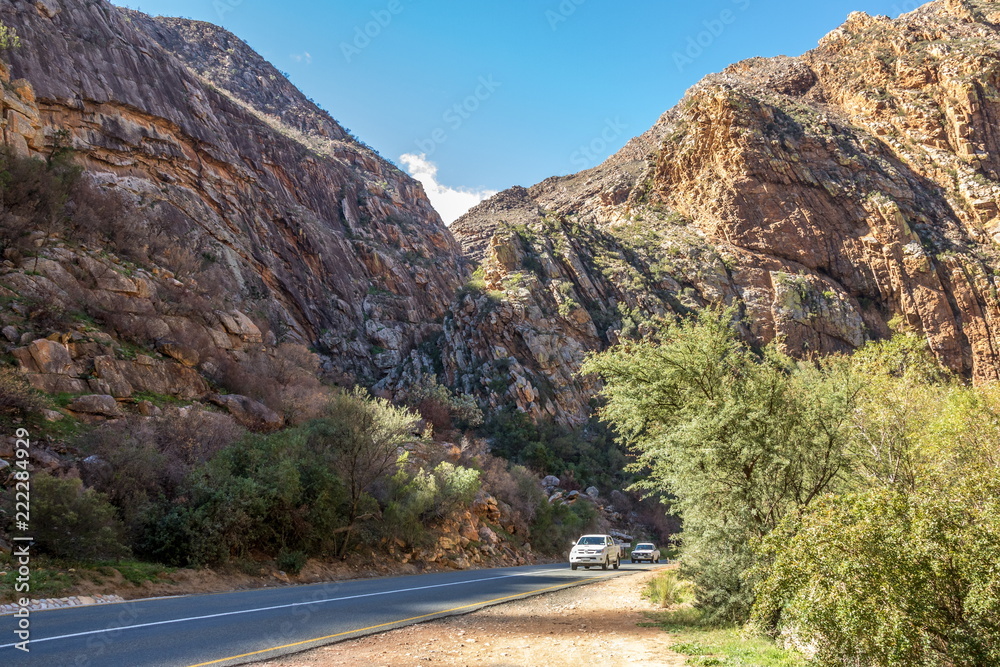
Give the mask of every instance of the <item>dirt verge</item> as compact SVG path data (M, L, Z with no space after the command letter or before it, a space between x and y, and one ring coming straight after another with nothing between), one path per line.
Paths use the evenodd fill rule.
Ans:
M335 667L360 665L394 667L412 667L416 665L437 665L477 667L566 666L614 661L640 664L644 667L679 667L685 664L684 657L669 650L670 637L659 628L639 626L647 620L644 612L656 610L655 606L641 598L641 591L655 570L641 574L617 577L587 586L580 586L488 608L471 614L425 623L313 650L288 658L261 663L263 667Z

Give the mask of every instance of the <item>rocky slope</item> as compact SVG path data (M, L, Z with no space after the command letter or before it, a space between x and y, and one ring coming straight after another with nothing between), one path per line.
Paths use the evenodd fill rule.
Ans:
M1000 274L1000 134L1000 3L981 0L938 0L895 20L856 13L801 58L748 59L700 82L650 130L596 169L500 193L451 226L466 252L482 262L484 282L463 299L446 321L444 355L448 380L495 403L514 397L524 410L573 422L586 416L593 381L573 375L585 353L630 335L641 335L650 318L721 303L737 304L746 318L746 336L757 345L776 341L795 355L848 351L903 326L923 333L942 364L979 383L1000 377L1000 302L996 293Z
M16 29L23 45L4 54L17 81L4 87L5 140L20 153L46 156L67 144L100 188L130 202L145 234L168 233L173 245L161 265L187 286L208 283L220 298L222 311L241 313L241 328L270 332L272 345L283 341L311 345L326 353L327 371L346 380L377 380L412 348L434 332L464 272L459 248L430 205L420 185L351 136L238 38L214 26L180 19L155 19L102 2L74 0L19 1L0 4L0 21ZM169 338L190 347L222 330L212 316L193 316L182 323L152 302L136 310L156 330L150 338ZM19 294L75 306L65 287L50 275L89 255L69 245L39 277L20 271L19 284L3 283ZM156 301L156 280L146 284Z

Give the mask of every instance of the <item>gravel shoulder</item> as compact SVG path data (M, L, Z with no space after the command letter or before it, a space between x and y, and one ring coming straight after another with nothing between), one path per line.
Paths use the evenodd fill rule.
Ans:
M425 623L313 650L283 659L261 663L265 667L332 667L360 665L394 667L412 667L416 665L440 665L477 667L566 666L594 662L596 655L641 664L645 667L682 667L685 663L685 657L670 651L670 636L657 627L639 627L647 619L644 613L657 608L640 596L644 585L660 567L640 574L617 577L586 586L579 586L487 608L471 614Z

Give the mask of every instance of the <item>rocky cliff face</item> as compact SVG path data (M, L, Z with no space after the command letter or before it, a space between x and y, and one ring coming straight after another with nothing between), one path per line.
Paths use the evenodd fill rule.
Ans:
M585 351L598 349L624 335L641 335L648 319L720 303L737 304L746 318L746 336L758 345L776 341L794 354L842 352L903 326L923 333L942 364L978 382L999 379L1000 183L1000 3L975 0L938 0L895 20L856 13L821 41L817 49L797 58L751 59L703 80L653 128L596 169L499 194L454 224L452 230L468 253L483 262L483 294L466 296L447 325L448 358L495 368L498 363L516 370L480 390L491 402L514 394L523 409L571 420L585 415L591 380L572 375ZM476 377L463 376L457 361L448 367L449 379L475 389Z
M71 146L93 181L131 203L138 218L157 221L182 241L174 251L195 277L202 264L213 264L211 283L223 296L225 311L239 311L279 341L314 345L326 353L327 371L349 379L376 380L399 363L410 349L433 333L464 273L459 248L432 208L419 184L350 136L240 40L215 26L177 19L155 19L102 2L76 0L14 1L0 3L0 20L18 31L23 45L6 53L16 83L5 85L5 140L21 153L45 156L63 145ZM173 327L156 308L143 314L167 323L162 332L186 340L185 326ZM203 317L194 328L224 330ZM55 262L75 262L70 248Z

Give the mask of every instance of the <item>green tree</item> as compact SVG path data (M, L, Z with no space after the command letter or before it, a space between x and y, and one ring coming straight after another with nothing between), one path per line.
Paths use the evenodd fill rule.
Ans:
M599 374L604 380L602 416L616 427L638 458L633 468L645 474L636 488L671 499L672 508L684 519L683 557L701 587L701 600L723 617L741 620L749 610L750 594L740 575L754 562L750 543L768 534L788 514L798 512L823 494L835 489L850 476L848 451L850 418L860 388L842 358L818 364L797 363L771 349L758 355L739 340L731 312L707 309L693 319L666 326L660 334L662 343L642 342L626 344L589 358L582 372Z
M352 535L359 521L376 516L377 505L369 493L375 483L385 478L394 471L401 446L415 439L414 433L417 417L407 410L396 407L384 399L368 397L363 389L357 388L351 392L343 392L334 396L329 403L325 417L311 424L309 440L312 448L326 458L346 486L348 501L348 522L340 548L341 556L345 555Z
M1000 569L996 566L1000 555L1000 490L995 479L985 487L979 483L965 493L909 493L888 487L827 498L773 533L764 543L773 558L759 587L753 617L759 628L780 631L799 645L814 647L816 664L829 667L852 664L886 667L971 667L1000 664Z
M80 479L60 479L42 473L34 475L31 485L31 508L32 532L40 551L54 556L82 560L106 560L122 558L130 554L125 542L123 528L115 515L115 510L103 495L91 489L84 489Z

